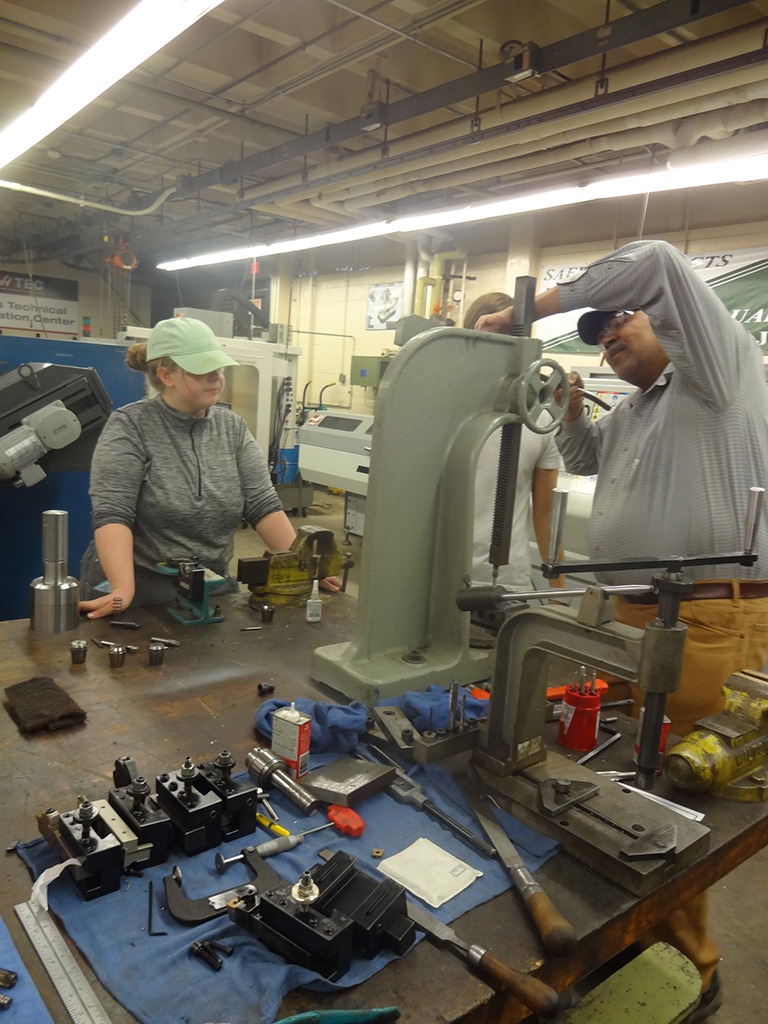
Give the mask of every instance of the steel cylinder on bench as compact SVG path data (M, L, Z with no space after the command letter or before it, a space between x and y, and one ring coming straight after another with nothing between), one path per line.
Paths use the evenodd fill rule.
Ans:
M30 585L30 627L33 631L43 633L60 633L76 629L79 622L78 610L79 590L78 581L67 574L68 562L68 512L60 510L49 510L42 513L42 533L43 575L33 580Z

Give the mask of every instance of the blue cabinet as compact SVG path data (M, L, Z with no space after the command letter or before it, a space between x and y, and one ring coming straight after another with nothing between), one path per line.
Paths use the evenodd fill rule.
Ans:
M79 578L80 557L91 539L89 485L89 471L51 471L40 483L24 488L5 486L0 489L0 540L3 584L0 588L0 620L27 618L29 614L29 583L42 574L42 512L51 509L63 509L69 513L69 574ZM0 335L0 371L14 369L24 362L36 362L95 368L115 408L140 399L144 393L145 376L125 366L126 345L114 341L58 340Z

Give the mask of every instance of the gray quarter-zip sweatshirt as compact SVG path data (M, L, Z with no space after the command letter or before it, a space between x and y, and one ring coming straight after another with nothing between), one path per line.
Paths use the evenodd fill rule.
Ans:
M176 557L197 557L201 564L224 576L233 554L234 532L243 520L252 525L268 514L283 508L271 482L265 458L242 417L223 407L212 407L204 417L196 418L169 407L159 395L120 408L111 415L95 448L91 470L92 525L95 529L110 523L122 523L134 532L134 564L143 569L154 571L157 563Z

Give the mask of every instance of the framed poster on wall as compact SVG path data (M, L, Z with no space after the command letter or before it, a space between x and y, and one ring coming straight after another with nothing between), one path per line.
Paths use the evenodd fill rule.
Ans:
M400 319L402 315L403 282L385 284L377 284L369 286L366 316L366 330L386 330L388 322Z

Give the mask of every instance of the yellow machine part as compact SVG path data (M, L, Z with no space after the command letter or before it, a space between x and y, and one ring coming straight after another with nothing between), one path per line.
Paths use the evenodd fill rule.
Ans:
M665 773L674 786L689 792L710 792L728 799L745 802L758 802L768 799L768 770L765 763L768 756L768 677L760 673L746 671L731 675L724 686L725 711L698 722L699 727L668 751L665 763Z
M309 525L301 526L291 547L287 552L269 553L265 555L269 562L267 584L249 587L253 596L250 603L260 605L266 602L277 604L301 603L310 596L313 579L323 579L329 576L340 576L348 562L344 558L332 531Z

